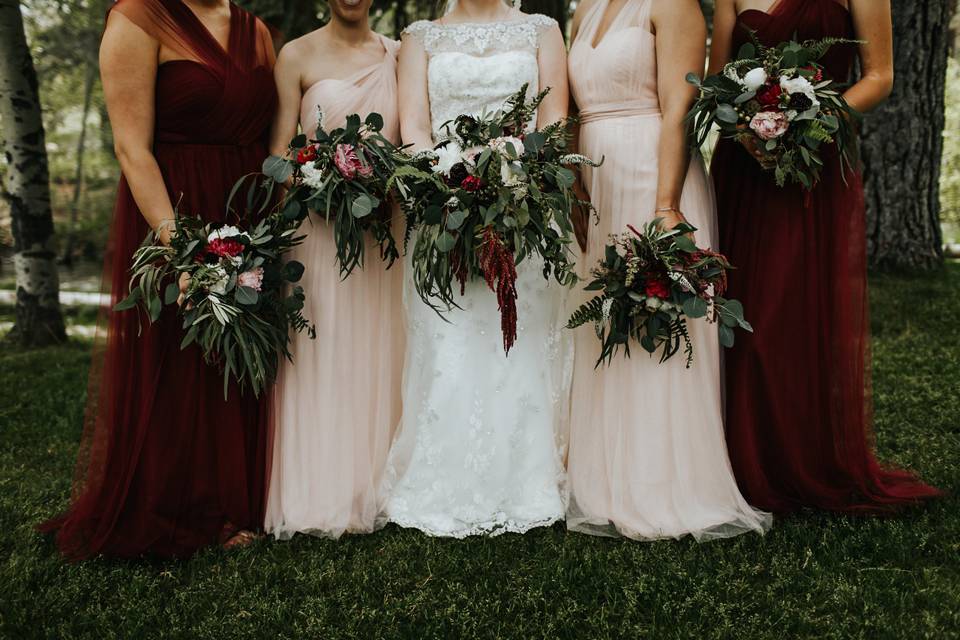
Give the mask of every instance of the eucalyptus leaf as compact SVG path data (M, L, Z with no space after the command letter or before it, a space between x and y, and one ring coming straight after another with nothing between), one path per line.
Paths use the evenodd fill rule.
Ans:
M436 240L437 249L443 253L449 253L456 245L456 240L454 236L447 231L443 231Z
M277 156L270 155L263 163L262 170L263 174L279 183L284 183L292 177L293 173L293 165L289 161Z
M369 215L373 210L376 205L375 201L368 194L361 194L353 201L351 211L352 215L356 218L363 218Z

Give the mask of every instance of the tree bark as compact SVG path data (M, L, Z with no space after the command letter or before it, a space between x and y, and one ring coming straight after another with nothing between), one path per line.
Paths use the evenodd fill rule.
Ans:
M950 46L950 23L956 9L956 0L893 0L896 76L894 91L889 101L867 117L863 130L862 150L868 214L867 229L868 259L871 267L885 269L935 269L943 263L939 192L945 111L944 97L947 59Z
M85 178L84 171L84 162L86 150L86 140L89 114L91 109L93 93L98 73L98 68L94 63L88 60L85 66L84 94L80 130L76 150L76 160L74 182L74 191L71 203L69 225L62 255L62 263L72 269L76 230L78 222L80 202Z
M546 15L555 19L559 24L562 33L566 34L566 30L569 5L569 0L523 0L522 5L522 9L527 13L537 13Z
M2 126L2 147L8 167L2 190L3 196L10 206L14 241L17 296L14 328L8 336L25 346L39 346L61 342L67 339L59 302L59 283L56 260L45 137L35 69L26 40L19 2L15 0L0 0L0 122Z

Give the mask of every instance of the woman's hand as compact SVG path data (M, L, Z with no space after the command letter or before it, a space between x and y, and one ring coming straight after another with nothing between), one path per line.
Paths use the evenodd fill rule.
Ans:
M656 210L655 218L659 219L659 225L662 230L669 231L682 224L689 224L682 212L676 209L664 210ZM694 232L686 234L695 244L696 241Z
M184 272L179 276L178 285L180 290L180 294L177 301L178 306L183 306L186 299L186 295L190 284L191 279L189 273ZM188 303L186 308L189 310L192 306Z

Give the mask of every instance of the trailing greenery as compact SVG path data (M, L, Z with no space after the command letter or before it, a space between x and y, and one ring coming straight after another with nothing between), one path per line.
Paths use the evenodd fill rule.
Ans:
M253 548L227 553L214 548L186 562L118 562L99 560L77 565L62 564L50 540L34 532L33 525L65 507L81 425L88 347L77 345L34 352L4 351L0 356L0 580L0 638L179 638L221 640L225 638L682 638L951 638L960 630L960 445L960 356L954 346L960 342L960 266L954 264L942 273L916 277L886 276L873 280L874 390L880 457L910 467L954 495L894 519L865 519L810 513L778 521L767 537L749 536L699 545L691 541L637 543L567 534L561 527L487 540L438 540L392 527L373 535L333 541L301 537L287 543L259 542Z

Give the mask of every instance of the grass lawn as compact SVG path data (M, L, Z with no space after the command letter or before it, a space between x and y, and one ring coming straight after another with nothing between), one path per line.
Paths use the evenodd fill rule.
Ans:
M33 525L65 507L80 429L88 355L84 344L33 352L3 351L0 362L0 637L7 638L543 638L715 638L960 638L960 424L960 265L952 265L940 274L873 278L874 378L877 429L881 458L913 468L952 496L894 519L866 519L811 513L778 521L767 537L750 536L699 545L691 541L638 543L567 534L561 526L517 536L463 541L438 540L392 527L375 535L332 541L300 537L289 543L261 542L251 548L228 553L213 548L186 562L120 562L100 560L70 566L59 559L50 540L34 533Z

